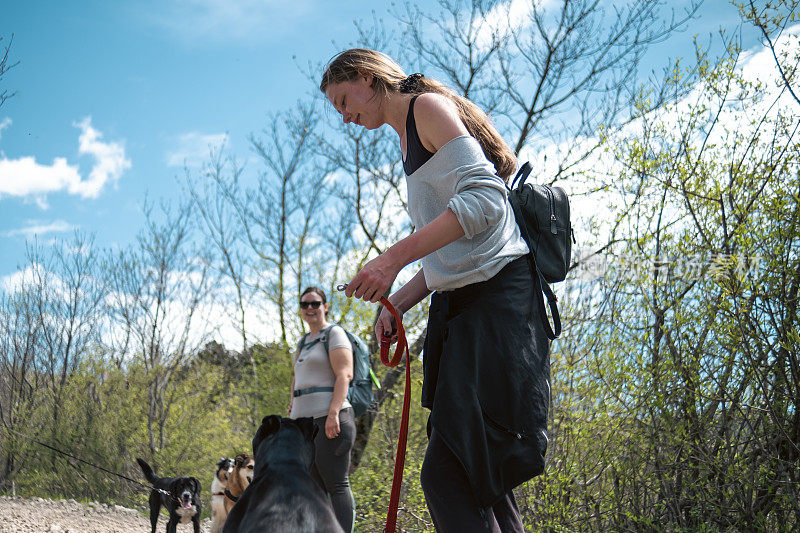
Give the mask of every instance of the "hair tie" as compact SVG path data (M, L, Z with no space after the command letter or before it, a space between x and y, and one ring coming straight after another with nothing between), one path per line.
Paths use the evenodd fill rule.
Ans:
M401 93L409 93L413 92L418 89L419 81L424 78L423 74L419 73L415 73L408 76L403 80L399 82L398 86Z

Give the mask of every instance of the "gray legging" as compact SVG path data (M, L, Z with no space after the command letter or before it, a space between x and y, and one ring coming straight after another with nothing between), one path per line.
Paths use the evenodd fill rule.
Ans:
M315 440L315 457L311 471L312 475L329 496L335 514L339 523L344 531L351 532L354 524L355 504L349 483L350 453L354 443L356 431L352 407L341 410L339 414L340 432L338 436L329 440L325 434L325 424L327 416L315 418L314 423L318 430Z

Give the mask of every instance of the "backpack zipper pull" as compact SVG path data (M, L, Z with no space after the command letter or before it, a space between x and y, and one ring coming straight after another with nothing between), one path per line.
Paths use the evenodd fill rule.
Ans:
M546 189L549 202L550 212L550 230L553 235L557 235L556 217L554 211L554 201L552 189L548 185L544 188Z

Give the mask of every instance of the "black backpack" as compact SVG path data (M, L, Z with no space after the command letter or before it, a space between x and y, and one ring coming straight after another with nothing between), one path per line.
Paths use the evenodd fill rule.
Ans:
M363 415L371 405L373 398L373 384L380 390L380 382L372 370L370 362L370 354L367 344L360 338L354 335L342 327L350 343L353 356L353 378L350 384L347 398L353 408L355 418ZM328 334L334 323L321 330L321 336L314 340L310 345L321 341L327 354L329 351L329 341ZM314 392L332 392L334 387L312 387L305 389L295 390L292 395L297 396ZM303 350L307 335L303 335L299 346L298 353Z
M574 236L571 225L569 201L565 192L559 187L524 183L533 168L527 161L519 170L509 188L509 199L522 236L529 248L528 259L537 290L539 308L548 338L552 340L561 334L561 323L557 305L557 299L548 284L563 281L569 269L571 258L571 246L574 241ZM554 331L547 318L542 292L546 295L553 319Z

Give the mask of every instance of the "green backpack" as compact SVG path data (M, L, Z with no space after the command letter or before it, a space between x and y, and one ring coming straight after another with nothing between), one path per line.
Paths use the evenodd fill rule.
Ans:
M367 344L360 338L342 328L350 342L353 356L353 378L350 384L347 398L353 408L355 418L363 415L369 408L373 400L373 384L380 390L380 382L372 370L370 362L370 354ZM321 336L313 341L310 345L322 342L326 352L329 353L329 343L328 334L334 323L321 330ZM314 392L332 392L334 387L313 387L293 391L295 397ZM304 349L307 333L301 340L298 353Z

